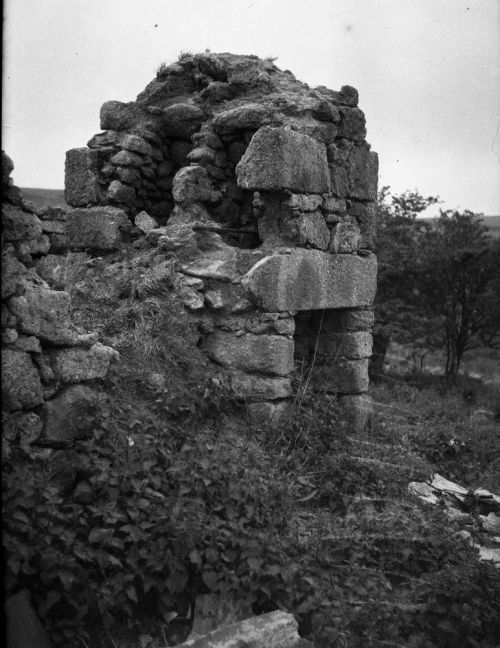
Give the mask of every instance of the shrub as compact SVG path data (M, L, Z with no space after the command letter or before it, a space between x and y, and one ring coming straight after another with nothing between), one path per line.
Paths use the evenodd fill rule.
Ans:
M17 461L4 466L5 549L11 590L28 585L38 603L38 611L56 643L74 642L87 625L100 620L109 628L118 621L126 621L130 626L152 614L168 622L173 612L180 613L198 591L235 591L252 601L258 597L260 572L267 552L272 552L276 530L286 524L287 484L273 479L272 465L266 474L254 467L251 448L234 447L234 439L214 438L214 431L201 424L201 409L189 399L218 407L217 394L207 395L207 389L182 401L159 394L156 413L140 421L133 418L133 406L121 411L109 403L92 438L79 446L82 468L76 482L62 489L45 461L36 461L30 465Z

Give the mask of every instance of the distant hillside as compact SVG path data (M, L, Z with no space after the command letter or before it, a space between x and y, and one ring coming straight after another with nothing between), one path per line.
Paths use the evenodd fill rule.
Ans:
M21 188L21 191L26 201L32 202L35 206L37 208L45 206L60 207L65 209L69 208L64 198L64 189L52 189L30 188Z
M500 238L500 215L495 215L493 216L485 216L484 219L485 225L489 228L491 235L495 238Z

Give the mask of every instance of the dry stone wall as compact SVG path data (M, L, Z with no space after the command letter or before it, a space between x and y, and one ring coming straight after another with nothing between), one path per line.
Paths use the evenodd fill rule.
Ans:
M206 53L182 56L175 64L160 67L157 76L133 102L107 101L101 109L101 132L91 137L87 147L68 151L66 159L66 201L76 209L69 213L66 230L70 248L116 249L125 235L137 237L135 246L156 246L158 255L175 259L185 306L196 320L202 337L202 347L211 359L226 369L236 397L245 402L252 417L277 420L286 412L292 395L291 380L297 363L308 364L318 388L341 395L348 410L366 411L368 382L367 365L371 350L372 305L376 288L376 259L372 251L378 168L377 156L366 142L365 117L358 105L358 91L347 85L337 92L323 87L311 88L286 71L280 71L271 61L249 56ZM353 418L360 426L366 422L362 415Z
M63 445L88 432L89 417L98 405L100 396L86 383L95 379L104 377L111 361L117 355L114 350L99 343L96 336L77 329L70 319L70 295L62 290L52 290L42 276L50 249L66 248L66 235L62 210L45 209L38 215L25 203L10 177L14 164L2 150L2 286L1 290L2 376L2 410L3 432L2 437L4 457L8 457L14 446L20 446L30 454L37 453L37 444L46 447Z

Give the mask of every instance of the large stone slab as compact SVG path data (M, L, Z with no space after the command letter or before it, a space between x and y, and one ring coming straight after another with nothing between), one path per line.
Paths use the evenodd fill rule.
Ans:
M377 263L374 255L363 257L352 255L331 255L315 250L302 250L298 249L288 254L275 254L261 260L242 278L250 297L262 310L269 312L350 308L372 305L376 291Z
M308 136L287 129L264 126L255 133L244 155L236 167L236 173L239 186L245 189L264 190L288 190L300 193L326 193L330 191L330 179L325 146Z
M68 204L76 207L89 205L99 203L100 197L102 192L97 179L96 173L98 165L98 151L85 147L67 150L66 154L65 171L65 199Z
M130 230L132 225L125 212L121 209L114 207L93 207L85 209L75 209L69 212L66 224L66 231L68 238L68 244L70 248L83 249L88 248L104 250L118 249L121 245L123 231Z
M216 331L215 333L207 337L203 344L204 349L209 357L222 366L270 375L286 376L294 369L294 345L293 340L281 336L271 335L258 335L246 334L238 337L231 333L223 331Z
M191 639L182 644L177 648L296 648L306 645L299 637L297 623L292 614L279 610L231 624L224 626L200 637Z

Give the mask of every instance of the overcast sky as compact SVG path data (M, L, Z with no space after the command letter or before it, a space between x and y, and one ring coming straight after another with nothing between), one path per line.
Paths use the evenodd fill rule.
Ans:
M103 102L112 99L131 102L153 77L160 62L173 62L181 51L221 51L277 57L276 64L312 86L325 85L335 90L346 83L359 89L360 106L367 116L368 140L380 156L380 185L390 185L394 193L416 188L425 195L441 195L444 208L469 209L487 214L500 214L500 0L182 0L4 0L4 41L2 146L15 162L14 180L19 186L63 188L65 150L83 146L93 134L99 132L99 109Z

